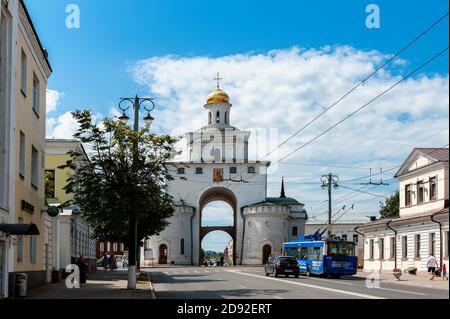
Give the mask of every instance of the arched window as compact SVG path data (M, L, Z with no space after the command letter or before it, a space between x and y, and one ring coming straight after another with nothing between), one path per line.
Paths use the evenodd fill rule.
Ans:
M228 124L228 113L226 110L225 115L225 123Z
M216 123L220 123L220 113L218 110L216 113Z
M180 251L181 255L184 255L185 253L184 243L184 239L182 237L180 244Z
M113 251L116 252L118 251L118 244L117 243L113 243Z
M211 124L212 118L211 112L208 112L208 124Z

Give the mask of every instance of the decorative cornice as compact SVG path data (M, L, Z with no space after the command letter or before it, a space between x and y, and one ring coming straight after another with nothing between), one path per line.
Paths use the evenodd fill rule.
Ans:
M44 74L47 80L50 76L53 71L49 62L48 59L46 50L43 47L41 43L25 5L23 0L19 0L20 5L19 8L19 12L20 24L23 28L25 32L27 37L30 41L32 45L33 49L33 53L36 53L39 61L39 66L43 67Z

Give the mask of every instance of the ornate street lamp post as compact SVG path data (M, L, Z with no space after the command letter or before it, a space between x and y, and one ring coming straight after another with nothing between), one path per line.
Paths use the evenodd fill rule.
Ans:
M145 102L150 102L152 106L151 107L143 106L147 113L148 114L143 118L147 126L150 127L154 119L149 113L155 108L155 105L152 98L139 98L137 95L133 98L121 98L119 104L119 108L122 112L122 115L118 119L126 124L130 118L125 113L132 105L134 112L134 131L139 131L139 112L141 105ZM127 289L132 290L136 289L136 277L137 233L136 213L132 210L129 214L129 233L128 248L129 252L128 257L129 261L128 274L128 282ZM125 102L128 102L128 106L124 107L121 105Z

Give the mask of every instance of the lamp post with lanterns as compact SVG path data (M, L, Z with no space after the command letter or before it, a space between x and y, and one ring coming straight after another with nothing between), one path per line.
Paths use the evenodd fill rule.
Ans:
M139 112L142 105L147 112L147 114L144 118L145 123L149 128L155 119L149 114L155 107L155 105L152 98L139 98L137 95L133 98L121 98L119 104L119 108L122 112L122 115L117 118L122 122L127 123L129 119L125 112L131 107L134 109L134 131L139 132ZM129 250L128 257L129 261L128 274L128 282L127 289L132 290L136 289L136 265L137 257L136 259L137 251L137 230L136 213L132 210L129 214L129 236L128 245ZM150 108L142 104L146 102L152 103ZM128 105L125 107L121 106L128 101Z

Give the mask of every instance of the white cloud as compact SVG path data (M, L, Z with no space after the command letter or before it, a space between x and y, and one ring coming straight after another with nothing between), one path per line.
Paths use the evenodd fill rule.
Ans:
M78 128L78 124L70 112L67 112L55 118L53 117L47 118L46 129L46 138L67 139L72 139L74 134Z
M213 75L219 71L224 79L222 86L230 96L233 105L230 116L231 124L242 129L277 128L279 141L283 140L335 101L383 62L389 55L375 51L362 51L346 46L304 50L297 47L258 54L239 54L214 58L208 57L186 57L170 56L154 57L136 62L130 71L136 82L148 88L150 94L156 97L157 107L154 113L155 120L153 129L173 135L179 135L205 125L206 115L203 107L207 95L214 87ZM288 195L297 198L309 206L318 207L327 197L318 185L292 183L288 181L308 178L319 183L321 175L333 171L344 180L369 174L367 170L335 168L326 168L327 163L378 168L389 168L401 164L414 146L442 146L448 143L448 132L441 131L448 126L449 104L449 76L437 74L417 74L318 140L289 157L286 161L323 163L324 168L281 164L269 177L269 196L278 194L280 176L286 176ZM417 66L415 62L401 60L388 69L382 70L335 107L268 158L272 161L291 152L347 115L377 95L400 79L399 72L405 74ZM360 212L377 211L380 198L360 196L354 201L366 198L367 202L361 204ZM395 183L389 187L381 187L373 191L385 194L395 190ZM340 196L351 191L340 189L335 194ZM418 142L439 131L432 139ZM390 171L384 178L391 178L396 171ZM266 150L256 150L259 156L266 154Z
M48 89L46 91L46 113L49 113L55 110L57 110L56 109L60 102L60 100L64 95L65 94L56 90Z

